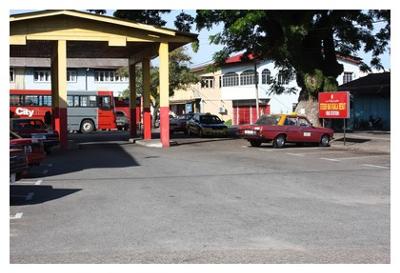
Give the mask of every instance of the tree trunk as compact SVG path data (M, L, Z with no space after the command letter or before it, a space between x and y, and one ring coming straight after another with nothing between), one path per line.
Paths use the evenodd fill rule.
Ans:
M299 101L296 107L296 111L298 114L306 116L314 126L319 127L321 126L319 119L318 102L319 101L312 98L308 98L308 99L299 100Z

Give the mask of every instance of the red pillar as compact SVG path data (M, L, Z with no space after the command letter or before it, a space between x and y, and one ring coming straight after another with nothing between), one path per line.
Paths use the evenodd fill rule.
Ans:
M143 116L144 130L144 134L143 138L146 139L151 139L151 117L150 108L148 107L144 107L143 110Z
M169 147L170 145L170 133L169 114L169 107L160 107L160 128L161 142L163 147Z
M137 131L136 112L136 108L130 108L130 136L133 138L137 137Z
M66 149L68 145L67 126L67 109L65 108L60 108L56 107L54 110L54 130L58 133L60 142L60 145L61 149L65 150Z
M143 121L144 133L143 137L146 141L147 140L151 139L151 123L150 102L150 88L151 84L150 71L150 59L148 58L144 58L142 62L143 85Z

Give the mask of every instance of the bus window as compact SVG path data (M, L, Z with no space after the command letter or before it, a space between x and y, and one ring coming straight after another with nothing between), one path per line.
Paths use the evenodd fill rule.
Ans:
M99 96L99 107L105 109L111 109L111 101L110 96Z
M38 96L28 95L26 96L25 97L25 105L30 106L39 106L39 98Z
M22 96L18 95L10 95L10 105L13 106L21 106L22 104Z
M79 96L73 96L73 107L79 107Z
M88 101L88 96L80 96L80 106L83 107L87 107L89 106Z
M67 96L67 103L68 107L72 107L73 105L73 96Z
M89 96L89 107L97 107L97 101L96 96Z
M47 95L43 95L45 96L42 96L42 106L52 106L52 97Z

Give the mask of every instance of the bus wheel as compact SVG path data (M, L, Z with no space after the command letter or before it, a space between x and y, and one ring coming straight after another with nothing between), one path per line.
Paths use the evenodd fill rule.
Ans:
M83 120L81 124L80 131L83 133L89 133L93 131L94 131L94 125L93 121L89 120L84 120L84 122Z

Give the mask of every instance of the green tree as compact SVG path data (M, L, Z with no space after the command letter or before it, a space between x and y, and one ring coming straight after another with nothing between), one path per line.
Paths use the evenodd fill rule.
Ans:
M296 111L303 108L313 123L319 124L316 100L319 92L337 90L338 84L336 79L343 71L343 66L337 62L337 54L346 55L356 55L359 50L373 54L370 64L362 63L360 68L366 72L372 67L382 69L380 55L389 49L390 33L390 10L372 10L368 11L354 10L270 10L198 10L195 20L198 30L210 29L216 24L223 24L223 30L219 33L209 37L212 43L225 45L223 49L214 55L215 62L220 63L232 53L245 50L244 59L248 53L254 53L259 59L269 59L275 62L276 66L283 71L283 75L286 79L295 78L300 89L299 100ZM287 90L275 80L270 91L276 93L293 92L292 88ZM384 25L375 33L375 26L378 22Z
M170 10L116 10L113 15L116 17L130 20L145 24L155 25L160 26L164 26L167 22L161 18L162 14L169 13L170 13Z
M153 25L162 27L166 25L166 21L162 19L162 14L167 14L171 12L171 10L116 10L113 15L119 18L126 19L134 21L141 23ZM194 21L194 19L191 15L187 14L182 11L182 12L177 15L174 23L177 30L184 32L189 32Z

